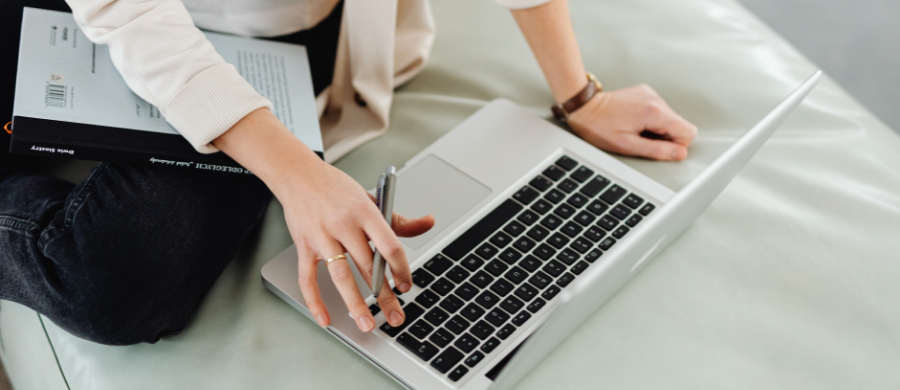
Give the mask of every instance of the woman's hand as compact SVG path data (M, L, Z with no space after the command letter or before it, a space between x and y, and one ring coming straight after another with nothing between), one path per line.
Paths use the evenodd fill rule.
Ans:
M261 178L283 205L287 224L298 251L298 283L307 305L319 325L324 327L330 323L329 313L321 298L316 278L318 263L322 260L348 253L367 282L371 286L373 253L369 245L370 239L389 264L397 288L402 292L409 291L412 281L409 267L403 248L397 236L416 236L429 230L435 224L432 215L411 220L394 213L392 226L388 225L370 196L358 183L341 171L324 162L284 127L268 109L259 109L249 114L223 134L213 141L214 145ZM348 260L332 261L327 267L332 279L360 330L367 332L374 329L375 322L355 281ZM401 326L405 318L399 302L386 281L377 301L391 326Z
M645 84L598 94L569 116L568 123L576 134L591 144L605 150L625 155L643 157L657 160L680 161L687 157L687 148L697 134L697 128L674 112L654 90ZM648 138L641 133L653 137Z

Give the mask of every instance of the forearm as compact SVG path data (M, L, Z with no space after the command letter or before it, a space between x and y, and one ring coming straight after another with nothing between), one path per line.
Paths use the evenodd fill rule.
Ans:
M574 31L571 22L568 7L566 0L553 0L547 3L532 8L512 10L512 13L536 58L547 80L556 101L561 103L571 98L586 86L587 81L585 77L585 70Z

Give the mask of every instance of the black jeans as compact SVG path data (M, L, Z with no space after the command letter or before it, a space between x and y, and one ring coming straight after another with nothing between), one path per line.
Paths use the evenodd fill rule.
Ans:
M4 131L0 141L0 213L0 299L18 302L34 309L74 335L103 344L122 345L158 341L162 335L182 330L192 312L264 213L273 196L258 178L186 171L170 168L101 163L84 182L76 184L28 171L29 159L6 154L8 139ZM340 5L327 20L310 30L274 39L308 44L316 93L330 84L341 14ZM22 5L68 11L63 0L13 2L4 0L0 5L0 49L1 53L17 53ZM0 118L11 118L16 61L9 59L0 65Z

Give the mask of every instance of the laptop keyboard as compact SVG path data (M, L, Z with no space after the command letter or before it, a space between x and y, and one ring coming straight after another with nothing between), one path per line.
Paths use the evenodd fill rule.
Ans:
M379 329L452 381L458 381L538 312L656 207L567 156L563 156L512 196L497 207L413 273L413 282L425 290L404 306L406 322L395 328L385 322ZM379 312L377 305L371 305L372 314Z

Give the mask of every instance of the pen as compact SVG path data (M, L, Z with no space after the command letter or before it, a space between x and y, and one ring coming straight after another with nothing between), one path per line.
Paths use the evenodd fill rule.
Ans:
M388 225L392 226L393 203L397 177L395 167L389 166L386 171L379 179L377 192L376 196L379 208ZM376 248L373 258L373 264L372 287L374 297L378 297L382 289L384 280L386 263L384 259Z

